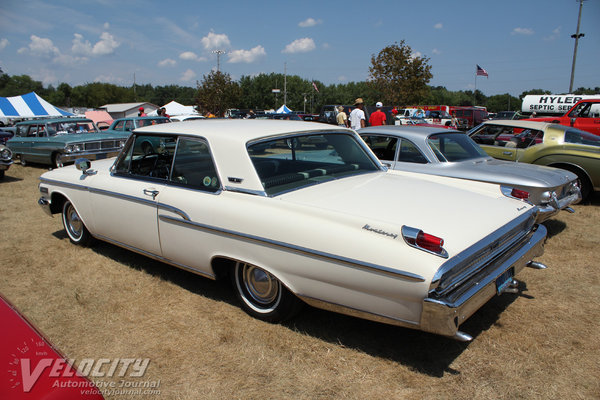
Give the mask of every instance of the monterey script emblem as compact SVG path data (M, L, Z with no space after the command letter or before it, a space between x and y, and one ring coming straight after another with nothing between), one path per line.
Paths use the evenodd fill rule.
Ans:
M381 235L382 235L390 237L394 239L396 239L398 235L393 233L389 233L384 231L383 230L370 227L368 224L366 224L361 228Z

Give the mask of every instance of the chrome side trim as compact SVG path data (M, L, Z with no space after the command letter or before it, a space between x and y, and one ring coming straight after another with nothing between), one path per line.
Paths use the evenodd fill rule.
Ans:
M267 197L267 195L265 191L256 190L241 188L229 186L225 186L226 191L242 193L260 196Z
M186 213L182 210L172 206L163 203L159 203L157 208L172 212L181 216L184 220L188 221L192 221L191 220L187 213Z
M39 178L42 183L46 183L69 188L73 189L84 190L88 190L89 188L88 187L84 185L74 184L64 182L50 179L39 177L41 178Z
M414 329L418 329L420 323L413 321L406 320L370 312L349 307L304 295L297 294L295 295L311 306L321 309L355 317L397 326L405 327Z
M358 268L399 278L417 282L424 282L425 278L419 275L404 271L400 271L387 267L344 257L307 248L287 243L243 233L234 231L228 229L202 224L197 222L184 220L165 215L159 215L159 220L184 226L191 228L222 234L232 237L239 238L271 246L283 248L292 251L346 264L353 267Z
M109 238L105 236L101 235L93 235L96 239L102 240L115 245L142 255L153 259L157 261L162 262L187 271L215 280L216 280L216 276L212 274L184 265L163 257L134 247Z
M90 193L94 193L122 199L139 203L144 204L156 206L157 204L155 201L144 198L128 195L102 189L92 188L87 188Z

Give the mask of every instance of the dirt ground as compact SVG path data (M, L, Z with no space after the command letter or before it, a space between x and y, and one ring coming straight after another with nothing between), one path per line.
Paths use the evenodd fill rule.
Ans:
M572 399L600 398L600 270L597 259L600 240L600 195L589 204L575 206L576 214L562 213L546 223L550 233L542 261L550 267L544 271L525 269L520 275L522 294L507 294L493 299L461 327L475 337L471 343L462 343L430 334L361 320L307 307L295 320L283 325L272 325L249 317L238 306L228 282L214 282L102 242L89 249L70 244L59 217L48 218L38 206L38 179L44 168L14 164L0 183L0 292L25 315L76 365L83 359L150 358L150 362L143 378L111 376L93 379L100 382L138 381L159 382L158 393L118 395L106 393L107 398L221 399L226 398L253 399L539 399L557 398Z

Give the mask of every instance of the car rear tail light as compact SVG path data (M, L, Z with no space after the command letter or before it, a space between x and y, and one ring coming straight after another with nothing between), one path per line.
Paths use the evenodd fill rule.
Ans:
M422 232L424 231L419 231L418 236L417 234L416 244L421 247L425 249L439 253L443 248L444 240L438 237Z
M514 188L513 188L511 192L511 196L516 198L524 200L528 200L529 198L529 192Z
M448 252L443 248L444 242L442 238L426 233L419 229L406 226L402 226L402 235L406 243L412 247L431 253L444 258L448 258Z

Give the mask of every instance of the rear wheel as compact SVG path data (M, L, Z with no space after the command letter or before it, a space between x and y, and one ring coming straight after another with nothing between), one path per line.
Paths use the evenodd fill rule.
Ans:
M275 276L260 268L249 264L238 262L233 269L232 277L232 281L234 288L244 310L253 317L270 322L279 322L290 318L298 312L302 304Z
M91 243L93 238L85 226L72 203L68 200L63 204L62 217L63 224L69 238L72 243L87 246Z

